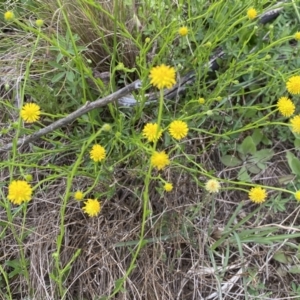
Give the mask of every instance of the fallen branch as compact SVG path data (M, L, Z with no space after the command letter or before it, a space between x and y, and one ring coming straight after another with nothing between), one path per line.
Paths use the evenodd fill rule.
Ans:
M16 143L17 148L18 147L26 145L51 132L71 122L90 111L96 108L102 107L119 99L129 94L135 90L139 89L141 86L141 81L137 80L123 88L105 97L92 102L88 102L80 108L70 114L64 118L57 121L44 128L43 128L32 134L19 139ZM0 152L4 152L12 149L14 143L12 142L0 147Z

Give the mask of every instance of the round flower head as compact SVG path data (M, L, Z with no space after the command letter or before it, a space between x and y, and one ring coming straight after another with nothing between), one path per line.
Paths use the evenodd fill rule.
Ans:
M14 204L19 205L23 202L27 202L31 200L32 193L32 189L30 185L25 181L21 180L15 180L11 182L8 189L8 194L7 198Z
M188 128L187 123L179 120L175 120L170 124L169 131L170 134L174 139L179 140L187 136L188 130Z
M83 199L84 197L84 195L82 191L79 190L75 192L74 195L75 200L79 201Z
M281 114L286 117L290 117L294 112L295 111L295 107L294 103L288 98L286 97L282 97L278 100L277 105L278 109Z
M286 83L286 87L289 93L294 94L300 94L300 76L291 76Z
M188 33L188 28L186 27L180 27L178 31L179 35L184 36L186 36Z
M250 20L251 20L255 19L257 15L257 13L256 9L252 8L250 8L249 10L248 8L247 15Z
M300 201L300 190L299 190L297 191L296 191L294 195L296 200L299 201Z
M93 146L91 151L90 152L90 158L95 162L99 162L105 159L106 155L106 153L105 149L101 145L97 144Z
M39 105L38 105L34 103L26 103L22 108L22 109L20 113L21 117L24 121L28 123L32 123L38 121L40 117L40 113L41 114Z
M207 181L205 185L205 189L210 193L218 193L220 188L221 187L219 182L218 181L214 179L211 179Z
M166 183L164 186L164 190L167 192L169 192L173 190L173 186L172 183Z
M35 22L37 27L42 27L44 23L45 22L41 19L37 19L39 20L35 20L37 21Z
M7 11L6 13L5 11L4 18L6 21L9 21L14 19L14 13L11 11Z
M265 202L267 195L266 190L260 187L255 187L251 189L248 194L250 200L255 203L261 203Z
M299 31L295 33L294 38L295 40L300 41L300 32Z
M82 208L84 212L88 214L91 217L97 216L100 212L101 210L101 206L100 202L96 199L89 199L85 202L85 206Z
M168 156L164 151L160 152L155 151L152 156L151 159L151 164L159 170L163 169L166 166L170 164L170 162Z
M106 123L106 124L103 125L102 128L103 131L108 132L112 130L112 129L111 125Z
M151 81L150 82L151 84L159 89L167 88L168 89L172 88L175 84L176 83L175 76L175 69L172 67L167 66L163 64L162 65L155 67L154 67L150 70L150 74L149 77Z
M158 124L154 123L147 123L144 128L142 133L145 138L150 142L154 142L158 140L161 136L162 134L162 130L159 130L158 132Z
M296 116L291 119L290 118L290 122L292 127L291 131L297 134L300 134L300 115L298 115Z
M205 103L205 99L203 98L199 98L198 100L199 104L204 104Z

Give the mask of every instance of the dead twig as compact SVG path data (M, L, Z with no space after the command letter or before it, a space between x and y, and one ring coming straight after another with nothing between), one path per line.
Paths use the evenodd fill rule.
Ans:
M84 114L96 108L104 106L115 101L140 88L141 86L141 81L137 80L121 89L105 97L92 102L88 102L83 106L77 110L73 112L64 118L57 121L44 128L43 128L32 134L19 139L15 142L17 147L23 146L30 143L47 134L69 123L70 123ZM4 152L13 148L14 142L12 142L0 147L0 152Z

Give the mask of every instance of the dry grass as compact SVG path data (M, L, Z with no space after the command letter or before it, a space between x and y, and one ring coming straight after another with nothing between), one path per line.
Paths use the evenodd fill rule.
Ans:
M299 261L290 245L298 246L299 239L280 240L267 244L250 241L269 228L273 229L272 235L295 233L299 225L299 205L290 201L284 212L275 212L271 207L263 206L250 218L240 226L234 228L257 208L241 191L230 189L231 185L222 184L222 191L216 196L208 195L199 185L191 173L184 171L180 172L169 169L163 175L171 181L175 188L171 193L160 194L152 184L149 194L151 213L146 225L145 244L137 259L135 268L126 281L123 291L119 292L113 299L161 300L178 299L212 300L221 299L292 299L291 282L300 282L300 276L284 270L290 266L278 262L273 257L279 249L292 256L293 261L289 265L298 265ZM142 213L142 194L144 190L143 182L134 176L137 171L129 166L117 169L106 182L99 182L94 190L102 193L110 184L116 187L114 195L102 202L103 210L98 218L89 218L83 214L80 203L72 199L68 202L64 217L65 234L60 259L64 267L78 248L82 252L72 265L64 283L67 288L66 299L72 300L99 299L112 293L117 280L125 275L140 237ZM7 216L4 208L0 206L0 262L4 266L5 262L20 259L20 247L11 229L12 225L19 235L26 233L22 246L29 265L30 282L29 287L23 276L18 274L9 279L13 299L25 299L29 289L33 291L33 299L58 300L60 296L50 274L55 270L53 255L57 249L56 239L60 232L62 198L66 190L67 177L64 171L59 177L44 182L35 192L34 201L29 202L24 229L24 220L18 216L6 228ZM78 34L83 45L89 46L85 55L93 60L93 64L99 72L111 71L111 50L117 42L119 57L114 58L115 62L121 61L128 67L134 67L137 49L130 37L125 35L126 29L134 35L137 24L134 18L135 8L131 9L121 1L117 1L118 7L111 6L110 2L102 2L103 9L114 15L117 11L118 23L127 25L119 28L121 33L115 36L111 34L116 25L108 15L95 10L88 3L68 1L63 6L69 14L68 19L72 32ZM5 143L12 140L15 132L11 124L18 119L16 109L19 99L13 92L19 89L20 74L24 74L28 56L27 47L32 41L32 36L28 34L12 38L20 46L14 54L9 49L1 53L0 80L1 96L8 100L9 105L3 107L0 128L10 127L9 133L1 136L1 142ZM221 164L219 146L217 142L208 150L202 145L208 143L200 135L186 141L185 153L206 170L213 170L223 181L236 180L238 168L226 168ZM285 156L286 151L294 147L288 143L277 142L274 148L277 154L269 163L267 169L255 176L252 181L275 187L280 186L279 179L285 175L290 175ZM51 1L43 16L49 25L49 34L63 34L66 25L56 1ZM45 167L52 162L50 153L39 160L40 167L31 171L34 175L33 185L54 174L53 170ZM63 170L76 159L75 154L61 151L56 157L56 170ZM1 153L0 182L7 183L10 178L9 167L10 153ZM85 190L91 183L91 178L78 175L73 182L73 187ZM48 47L44 45L34 57L40 62L49 59ZM52 144L46 140L34 144L43 149L52 149ZM33 72L29 80L34 81L49 71L46 66L38 75ZM212 251L213 244L225 235L224 241ZM19 152L24 156L33 150L29 147ZM4 83L10 83L10 91L4 89ZM207 123L207 130L218 124ZM226 230L229 223L232 231L229 235ZM3 194L7 195L7 189L2 184ZM68 141L61 139L62 145L68 145ZM8 274L13 269L5 265ZM203 183L207 178L196 178ZM237 210L242 200L242 209ZM238 241L249 238L246 242ZM4 300L6 295L0 293Z
M177 188L171 194L160 196L153 188L150 197L150 202L153 212L147 223L147 232L145 238L149 240L139 255L136 267L126 282L125 291L118 294L114 299L217 299L223 293L223 299L256 299L284 299L289 294L291 281L298 282L299 275L283 274L279 268L280 264L272 259L274 253L279 249L286 250L285 242L268 245L253 243L243 243L239 250L237 244L229 240L220 245L216 251L211 251L210 246L221 237L223 230L242 199L240 193L233 191L224 191L214 199L205 195L189 175L183 173L177 175L174 184ZM99 218L89 219L83 215L78 202L72 201L68 203L65 218L65 234L61 259L63 265L69 261L76 249L81 249L81 255L73 264L65 284L68 288L68 299L97 299L112 292L117 279L124 276L130 262L132 253L139 238L142 201L139 197L144 187L134 182L127 181L129 176L114 178L118 188L114 196L103 203L103 209ZM65 192L66 179L63 177L48 185L43 186L36 192L35 201L29 204L26 220L26 229L30 233L24 241L25 254L30 263L30 271L31 287L34 292L34 299L59 299L49 275L53 270L53 254L56 248L56 238L59 232L61 197ZM272 210L264 207L243 226L242 230L266 228L273 225L278 229L277 234L293 232L293 226L299 226L299 208L291 203L285 212L274 214ZM1 240L1 261L17 259L19 251L16 240L7 230L5 236ZM278 174L282 175L286 170L277 158L272 165L262 176L270 184L270 176L274 185ZM26 283L18 275L10 282L15 299L21 299ZM254 209L254 205L247 201L233 222L236 224ZM84 178L78 178L74 184L83 187L90 183ZM245 286L257 291L257 296L245 295ZM15 228L22 229L22 220L18 217L13 220ZM8 174L2 170L1 175L2 182L7 179ZM5 211L1 209L1 220L6 221ZM36 170L35 181L40 178L40 170ZM215 155L208 153L208 158L215 160ZM224 177L228 175L223 171ZM105 188L100 185L99 189Z

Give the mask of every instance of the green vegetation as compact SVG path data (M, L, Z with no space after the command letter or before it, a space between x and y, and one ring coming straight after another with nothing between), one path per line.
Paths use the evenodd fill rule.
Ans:
M165 299L272 299L299 297L300 267L300 222L298 217L300 196L300 109L300 7L297 1L206 1L202 0L182 1L95 1L91 0L61 1L20 1L1 1L0 92L1 123L0 128L1 183L0 198L0 295L2 299Z

